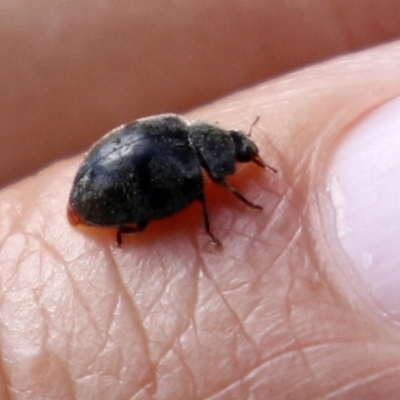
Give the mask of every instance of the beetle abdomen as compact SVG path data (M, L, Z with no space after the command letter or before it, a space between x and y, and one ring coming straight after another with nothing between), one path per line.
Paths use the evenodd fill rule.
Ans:
M196 160L194 151L190 146L185 135L181 135L179 130L160 136L147 135L140 131L131 133L131 140L126 142L120 148L115 146L116 137L109 136L110 143L113 147L113 151L102 157L95 151L89 153L86 161L79 172L70 197L70 204L74 211L88 223L96 225L118 225L142 222L169 216L183 209L201 195L203 184L200 166ZM128 125L120 129L130 129Z

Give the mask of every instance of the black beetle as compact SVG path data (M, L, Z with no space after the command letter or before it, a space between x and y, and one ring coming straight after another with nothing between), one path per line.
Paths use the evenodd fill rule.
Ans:
M226 182L225 178L235 172L237 162L252 162L277 172L274 168L267 165L260 159L258 148L246 133L236 130L225 130L219 127L200 121L189 123L176 114L163 114L136 120L132 124L123 125L111 131L92 146L86 156L75 177L69 199L68 216L72 224L83 223L89 225L118 227L117 242L120 247L122 240L122 234L143 231L151 220L160 219L176 213L197 200L202 204L204 225L206 231L214 243L221 244L211 231L203 186L202 167L207 172L212 181L228 189L242 202L255 209L263 208L251 202Z

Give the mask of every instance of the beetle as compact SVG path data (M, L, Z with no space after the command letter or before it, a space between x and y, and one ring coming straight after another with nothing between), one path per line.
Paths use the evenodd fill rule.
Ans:
M213 182L226 188L242 202L254 209L262 209L262 207L251 202L226 181L227 176L234 174L237 162L253 162L263 168L267 167L277 173L276 169L264 163L260 157L258 148L248 135L239 130L226 130L214 125L200 121L190 123L176 114L163 114L136 120L132 123L119 126L100 139L90 148L76 174L69 197L68 208L68 216L71 223L75 225L79 223L98 226L117 226L117 245L122 245L122 235L143 231L150 221L170 216L184 209L196 200L202 204L204 229L215 244L220 245L220 241L212 232L204 193L203 168ZM251 127L257 122L258 117Z

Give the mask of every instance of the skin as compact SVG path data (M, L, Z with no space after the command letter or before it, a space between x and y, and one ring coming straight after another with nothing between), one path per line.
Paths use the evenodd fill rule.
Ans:
M213 230L223 243L223 250L216 248L202 229L200 205L195 205L172 218L152 223L143 234L125 238L122 250L115 245L115 230L71 227L65 216L66 200L82 155L52 164L38 174L3 189L0 194L0 223L1 341L0 398L171 399L235 398L274 399L370 399L395 397L400 377L400 343L396 328L386 321L353 281L336 245L334 227L319 202L324 194L324 174L335 146L350 126L374 107L400 94L400 46L398 42L328 60L285 76L286 70L400 36L397 1L369 1L361 12L356 1L330 2L328 8L311 1L274 8L261 1L221 3L211 10L199 1L176 3L152 2L91 4L88 0L78 6L71 3L28 5L23 2L3 3L0 26L1 94L4 104L1 119L3 183L56 158L83 147L113 127L136 116L200 106L184 117L217 122L223 127L247 130L258 114L261 118L251 134L264 160L279 170L278 175L247 164L229 181L251 200L264 206L263 212L251 211L222 189L208 183L206 191ZM209 105L199 105L229 92L233 93ZM270 28L256 30L253 17ZM145 27L146 35L135 41L135 34ZM205 36L216 45L209 47L199 39ZM183 51L186 59L177 66L176 62ZM245 85L259 82L245 91L237 91ZM182 36L181 21L189 21ZM209 28L204 33L204 14ZM323 35L314 35L323 28Z

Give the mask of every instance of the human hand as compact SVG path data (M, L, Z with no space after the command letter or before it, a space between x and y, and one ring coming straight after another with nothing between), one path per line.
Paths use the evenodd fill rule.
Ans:
M370 133L366 151L359 132L375 132L381 117L396 116L396 102L380 107L399 94L400 45L395 43L319 64L253 87L192 111L186 118L220 122L221 127L246 129L257 114L261 118L252 135L266 162L279 168L278 177L246 165L230 181L252 200L265 206L262 213L251 211L220 189L207 185L213 229L223 242L222 250L215 249L202 228L200 207L194 206L169 219L152 223L143 234L126 238L122 250L115 246L115 230L70 227L64 214L71 182L82 156L56 163L36 175L2 190L0 208L2 305L1 309L3 373L1 398L132 398L221 398L356 399L396 398L399 388L396 276L381 270L395 261L396 218L383 197L378 201L370 195L388 193L374 185L392 177L394 143L369 166L358 154L372 154L376 145ZM212 64L201 65L196 58L182 70L197 75L173 74L161 67L150 85L144 70L137 93L129 82L131 65L137 65L134 57L118 65L110 93L104 92L105 73L96 62L77 64L76 71L88 71L80 83L66 73L62 63L75 48L62 46L53 68L60 73L45 78L48 92L37 105L28 102L27 111L34 109L42 117L33 124L35 113L22 113L21 120L6 116L16 127L24 121L27 130L39 141L38 128L67 152L66 136L80 145L96 136L104 125L122 123L143 112L159 111L189 105L257 79L252 57L237 58L213 48ZM375 217L374 236L376 243L367 243L370 255L375 256L375 247L387 253L372 258L367 276L355 250L367 246L350 235L367 229L357 223L367 216ZM256 64L263 66L269 54L261 49L270 32L259 38L259 29L233 39L236 54L255 42L252 51L262 53ZM391 211L393 228L388 230L378 212ZM153 65L171 53L161 44ZM61 99L52 89L61 75ZM360 177L371 174L367 193ZM182 42L196 36L196 23L190 35L182 37ZM111 41L115 36L99 29L98 33ZM218 74L212 67L223 62L224 67ZM162 84L171 73L176 81ZM282 56L294 54L289 48ZM55 103L46 115L46 106Z

